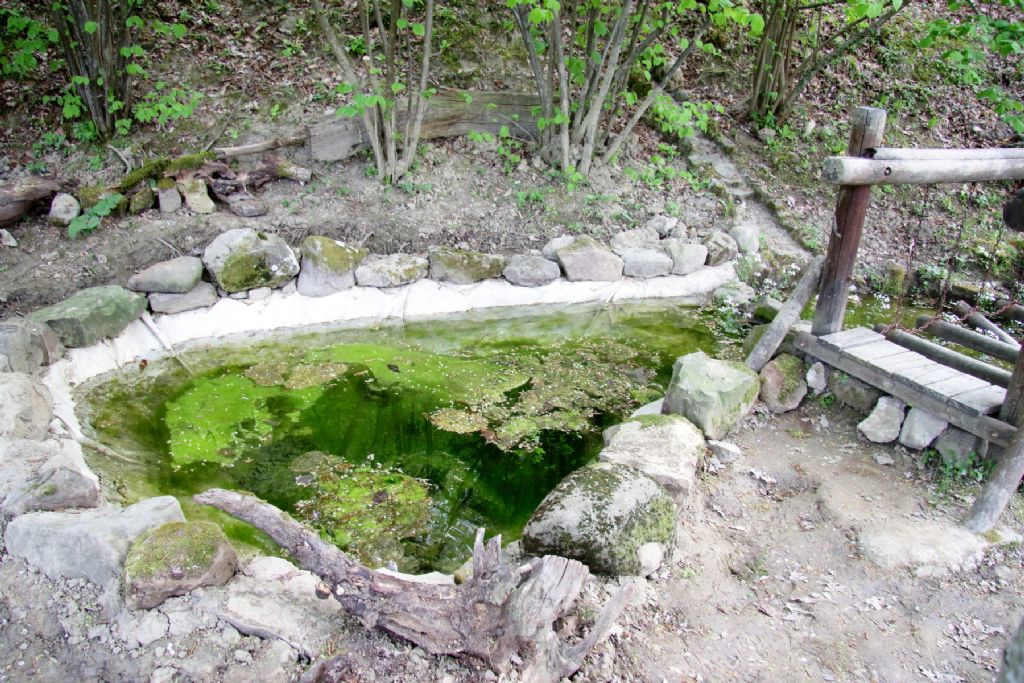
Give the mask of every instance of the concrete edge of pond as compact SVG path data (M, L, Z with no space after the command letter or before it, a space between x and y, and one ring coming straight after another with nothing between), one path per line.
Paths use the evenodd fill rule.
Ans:
M66 425L76 440L84 436L75 411L72 387L143 358L168 355L161 338L174 346L206 339L223 340L234 335L307 328L318 325L342 326L378 322L420 319L504 307L597 303L666 298L693 299L694 304L704 303L712 291L736 278L732 263L703 268L689 275L641 279L627 278L612 282L589 281L571 282L564 279L536 288L518 287L504 280L492 279L469 285L456 285L428 280L390 289L355 287L324 297L307 297L295 292L286 295L279 290L260 302L221 298L212 307L157 317L153 322L156 333L140 320L131 323L121 334L88 347L68 349L65 358L50 366L41 378L53 397L55 416Z

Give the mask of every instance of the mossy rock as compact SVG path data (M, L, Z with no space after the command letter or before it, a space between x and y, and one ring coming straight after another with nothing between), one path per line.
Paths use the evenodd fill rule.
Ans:
M707 438L720 439L737 425L750 409L758 396L760 385L758 375L741 363L710 358L701 351L678 358L673 367L673 375L666 393L663 412L683 415L702 430Z
M171 522L147 531L138 537L130 548L125 560L123 577L126 599L130 607L138 609L150 609L164 602L168 597L183 595L199 587L223 585L237 570L237 556L220 526L210 522Z
M131 292L117 285L109 285L81 290L64 301L31 313L29 318L49 325L67 348L88 347L106 337L114 337L140 316L146 308L147 300L144 295Z
M258 232L249 228L240 228L224 232L208 245L203 256L204 263L222 288L230 293L262 287L279 287L299 273L299 263L294 253L284 240L274 234Z
M80 188L77 194L78 199L83 213L95 207L101 200L110 195L114 194L117 191L102 185L94 185ZM113 209L110 215L119 216L123 216L127 212L129 204L129 200L124 196Z
M457 284L470 284L488 279L501 277L505 264L505 260L503 256L472 251L441 247L431 251L429 255L430 269L430 277L435 280Z
M302 260L300 273L297 285L299 292L306 296L325 296L352 287L355 283L355 270L368 255L366 250L353 247L326 237L318 236L310 236L303 241L300 250Z
M806 371L803 362L795 356L787 354L780 354L765 365L760 372L761 387L760 392L760 398L773 413L781 413L793 410L799 406L808 390L805 378Z

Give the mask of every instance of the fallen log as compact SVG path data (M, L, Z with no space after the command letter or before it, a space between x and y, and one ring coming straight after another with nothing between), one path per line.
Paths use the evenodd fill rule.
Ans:
M995 336L998 340L1008 344L1017 344L1016 340L1010 335L997 325L991 322L988 318L978 311L972 309L970 305L963 301L958 301L954 307L955 312L964 320L969 324L977 329L990 333Z
M31 208L32 204L39 200L49 197L61 190L61 184L54 179L39 177L30 177L11 184L0 187L0 225L8 225L15 222Z
M819 256L809 263L788 300L779 311L747 358L746 365L755 372L759 372L772 357L786 335L817 288L824 264L824 257Z
M587 652L602 640L635 591L632 583L624 585L606 606L589 634L575 646L562 642L552 626L573 604L590 574L586 566L576 561L549 555L515 568L502 561L500 535L483 544L483 530L478 530L473 553L473 577L460 586L429 584L387 571L368 569L274 506L255 497L221 489L211 489L193 497L196 502L218 508L261 529L290 554L300 566L319 576L330 587L332 596L367 628L376 628L413 643L432 654L456 656L476 660L499 672L507 670L515 657L522 661L522 683L552 683L577 672Z
M1015 362L1020 350L1020 344L1007 344L928 315L920 315L916 320L915 326L919 330L931 335L986 354L1004 361Z

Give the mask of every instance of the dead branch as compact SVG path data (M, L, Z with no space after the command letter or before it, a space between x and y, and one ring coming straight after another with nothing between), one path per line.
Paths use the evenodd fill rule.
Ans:
M522 660L523 683L550 683L575 673L588 651L603 639L634 592L633 584L628 584L608 603L589 635L573 647L561 641L552 626L573 605L590 573L579 561L549 555L515 568L502 561L500 535L483 544L483 529L478 531L473 554L474 577L460 586L422 583L413 577L366 568L277 508L255 497L214 488L193 497L198 503L212 505L263 530L292 555L296 562L325 581L342 607L369 628L376 628L418 645L431 654L455 656L477 660L497 671L507 670L515 656Z
M16 221L29 210L34 202L51 196L61 190L61 184L54 179L38 177L30 177L20 181L0 187L0 225L7 225Z
M274 138L247 145L228 147L214 147L218 159L230 159L248 155L260 153L286 147L304 144L307 140L309 134L305 132L296 135Z

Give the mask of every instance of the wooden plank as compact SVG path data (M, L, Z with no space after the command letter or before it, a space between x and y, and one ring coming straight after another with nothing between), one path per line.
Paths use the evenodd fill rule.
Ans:
M857 345L875 342L885 339L883 336L867 328L859 327L840 331L820 337L820 341L828 347L838 351L844 349L852 348Z
M812 334L800 332L794 336L794 345L802 351L898 398L910 405L919 407L930 412L971 433L1005 447L1017 431L1014 427L992 417L965 412L946 401L934 398L909 383L899 381L821 344Z
M902 356L913 353L900 346L884 340L876 342L857 346L851 349L843 349L843 352L862 360L871 362L878 361L891 357Z
M956 149L934 148L876 148L870 158L878 160L968 160L1005 159L1024 159L1024 148L964 148Z
M960 403L977 408L981 414L994 414L998 412L1005 400L1006 394L1006 390L1001 387L990 385L987 387L959 394L953 398Z
M961 183L1003 180L1014 180L1024 178L1024 158L1006 158L979 160L879 160L862 158L854 156L828 157L823 163L821 177L827 183L845 186L861 186L911 184Z
M823 272L812 327L812 333L819 336L841 331L849 293L849 288L868 205L870 200L870 185L844 187L840 189ZM853 156L866 156L871 149L881 146L886 120L886 112L882 109L867 107L859 107L854 111L847 154Z
M899 330L891 330L885 334L887 339L919 353L926 357L991 383L1004 387L1009 385L1011 374L1006 370L965 355L916 336ZM881 327L877 325L876 332Z
M907 356L894 356L876 361L876 365L885 372L892 373L930 366L935 364L935 362L920 354L909 352Z
M931 360L930 362L904 369L897 369L892 373L894 377L903 381L907 381L916 383L918 378L928 374L942 365Z
M778 312L746 359L746 365L755 372L759 372L773 356L792 326L799 318L801 312L817 289L823 265L823 257L817 257L809 263L788 300Z
M991 385L983 380L959 372L958 376L928 385L928 388L935 391L950 397L955 397L961 394L971 391L984 388Z
M922 386L926 386L959 376L957 370L940 365L938 367L918 377L915 382Z

